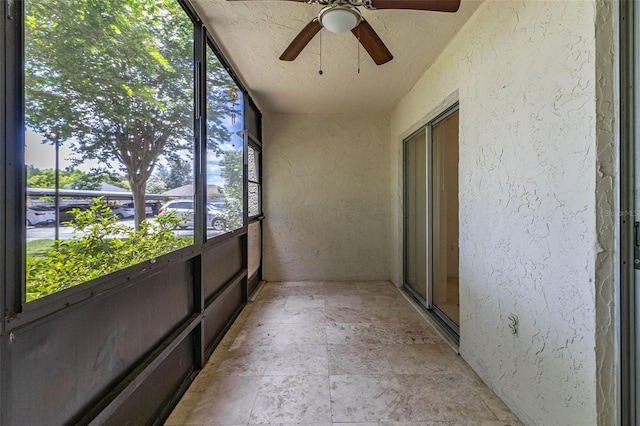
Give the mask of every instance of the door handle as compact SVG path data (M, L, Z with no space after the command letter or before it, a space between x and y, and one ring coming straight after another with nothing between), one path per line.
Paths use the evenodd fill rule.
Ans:
M634 269L639 270L640 270L640 237L639 232L640 226L640 222L636 221L634 224L634 239L633 237L634 245Z

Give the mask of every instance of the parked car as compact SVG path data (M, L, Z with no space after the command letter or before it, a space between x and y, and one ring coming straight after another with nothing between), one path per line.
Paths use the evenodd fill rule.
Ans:
M54 223L55 221L55 209L51 207L41 206L28 207L26 213L26 221L27 225L32 226Z
M182 219L181 223L177 226L182 229L194 226L194 202L190 200L176 200L166 203L159 211L159 215L170 211L176 213L177 216ZM220 211L216 209L211 205L208 205L208 209L207 226L212 228L217 231L223 231L226 227L226 221L222 216Z
M112 215L116 216L121 219L126 218L134 217L135 213L135 210L132 203L128 203L126 204L118 205L114 205L110 207L112 212Z
M82 210L82 211L90 209L90 205L86 204L77 204L75 205L70 205L60 206L59 210L60 216L59 223L64 224L62 223L72 221L75 217L71 212L71 210L76 209Z
M223 211L228 208L227 203L224 201L213 201L207 203L209 207L219 211Z
M112 213L120 218L130 218L135 216L134 202L129 202L119 205L111 206ZM153 215L153 206L152 208L153 203L146 203L145 210L145 215L149 216Z
M154 213L154 206L157 206L155 207L156 211L160 206L159 203L155 202L145 202L145 215L147 216L151 216L158 213L157 212L157 211ZM133 208L134 204L133 202L130 202L123 205Z

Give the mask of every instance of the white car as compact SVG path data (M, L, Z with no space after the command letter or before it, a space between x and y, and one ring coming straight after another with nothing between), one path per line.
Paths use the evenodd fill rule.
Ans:
M166 203L159 211L159 215L169 211L174 212L183 221L177 226L182 229L194 226L194 202L190 200L176 200ZM208 211L207 226L212 228L217 231L223 231L226 227L226 223L225 218L221 217L221 213L211 205L208 205Z
M120 219L125 218L130 218L135 216L134 202L130 202L124 204L111 206L112 214L119 217ZM153 214L153 208L148 204L146 204L145 209L145 215L149 216Z
M116 216L121 219L126 218L134 217L135 213L133 206L121 205L115 205L110 207L113 215Z
M55 223L55 209L50 207L40 206L28 207L26 213L26 223L30 226L34 226L44 224Z

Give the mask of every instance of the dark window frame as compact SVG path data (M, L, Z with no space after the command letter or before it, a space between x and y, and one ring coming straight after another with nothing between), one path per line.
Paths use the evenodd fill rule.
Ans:
M23 128L25 123L23 66L24 62L24 0L8 0L0 6L1 31L4 39L0 43L0 56L4 60L0 68L0 76L3 82L0 88L0 126L5 142L0 154L3 171L0 175L0 182L5 190L5 197L0 197L0 224L5 234L0 248L2 267L3 288L0 294L0 302L5 312L1 334L51 315L59 315L76 305L124 288L133 280L168 264L196 257L207 248L217 244L233 235L245 234L247 227L246 182L246 154L248 139L244 139L245 163L243 179L245 206L243 227L206 240L204 222L206 207L204 201L204 176L201 168L206 160L205 132L207 126L203 122L202 103L205 92L203 83L194 86L194 172L196 219L193 244L149 261L129 266L120 270L30 302L25 302L26 282L25 278L26 256L26 214L24 207L26 200L24 169L25 140ZM245 85L241 82L187 0L174 0L179 3L193 24L194 56L194 81L204 82L203 64L207 46L211 47L226 70L242 92L246 103L253 104ZM246 120L243 128L248 129Z
M251 98L247 90L231 67L229 63L214 40L211 35L207 33L206 46L204 50L204 56L203 77L206 81L207 66L206 59L207 53L206 49L210 49L212 54L216 57L229 76L242 93L243 105L243 112L242 116L243 122L242 130L243 138L243 189L242 193L243 205L243 211L242 226L233 230L228 231L221 235L217 236L211 236L205 235L205 241L214 241L218 238L229 233L234 233L242 230L246 231L248 225L247 216L247 180L248 176L247 167L247 139L248 127L247 100ZM207 167L207 155L208 153L205 139L203 150L205 150L201 160L204 181L203 188L207 188L207 177L206 173ZM206 131L207 110L206 103L206 91L203 91L203 106L202 110L203 118L203 125ZM206 189L202 195L204 203L208 203ZM205 227L205 233L208 232Z
M257 176L256 180L251 179L249 172L246 177L247 185L252 183L258 185L258 210L257 214L253 215L249 215L249 220L250 222L263 215L262 202L263 193L262 188L262 147L261 143L256 140L249 134L249 149L253 149L256 154L256 160ZM247 207L247 215L248 213L248 205Z

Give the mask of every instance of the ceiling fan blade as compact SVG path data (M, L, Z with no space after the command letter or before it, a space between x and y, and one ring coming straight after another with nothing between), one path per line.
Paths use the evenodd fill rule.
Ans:
M352 29L351 31L371 57L377 65L382 65L392 60L393 56L375 31L366 20L362 19L359 25Z
M293 40L278 59L285 61L294 61L300 53L320 30L322 27L317 18L315 18L307 24Z
M449 12L456 12L459 8L461 0L371 0L371 9L405 9L430 11Z

